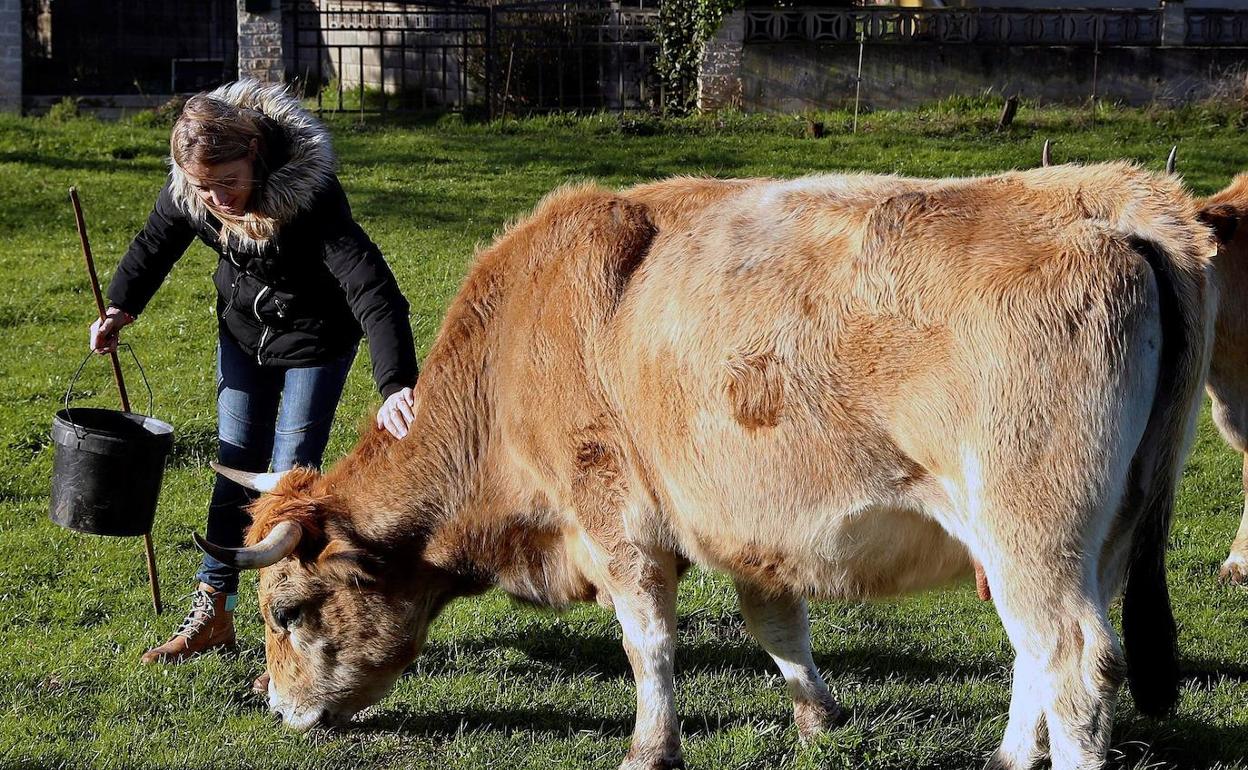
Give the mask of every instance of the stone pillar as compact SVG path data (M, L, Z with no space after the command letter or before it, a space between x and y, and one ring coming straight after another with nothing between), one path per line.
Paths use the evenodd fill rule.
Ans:
M745 24L745 11L738 10L724 16L715 34L704 43L699 67L697 104L700 111L711 111L726 108L740 107L742 103L742 78L741 73Z
M21 13L22 0L0 0L0 112L20 112L22 107L22 41L23 35Z
M253 78L266 83L284 83L283 36L281 6L281 0L238 0L238 78ZM257 9L253 13L248 8Z
M1186 42L1186 19L1185 8L1182 0L1163 0L1161 4L1162 15L1161 26L1161 46L1183 46Z

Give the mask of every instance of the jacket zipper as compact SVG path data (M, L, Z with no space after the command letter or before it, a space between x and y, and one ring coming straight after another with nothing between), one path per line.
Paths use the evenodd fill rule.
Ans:
M253 303L253 313L262 326L262 333L257 346L256 355L257 365L262 365L262 352L267 340L270 330L268 326L259 315L258 307L260 302L271 289L271 287L265 285L257 295Z
M256 356L257 365L263 366L262 356L262 352L267 340L270 330L268 326L264 326L262 329L262 333L257 347Z
M224 307L221 315L222 319L226 318L233 307L237 296L238 289L237 285L237 281L236 279L231 282L231 294L227 303Z
M231 294L221 314L222 319L226 318L232 308L237 297L238 288L237 283L237 277L231 279ZM223 253L227 261L237 269L242 269L234 260L230 250L226 244L223 244Z

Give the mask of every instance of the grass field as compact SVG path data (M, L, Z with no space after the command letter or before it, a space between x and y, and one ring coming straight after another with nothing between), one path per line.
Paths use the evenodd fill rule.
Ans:
M162 184L168 129L131 122L0 118L0 388L6 395L0 413L0 767L235 767L614 768L627 748L634 707L632 679L613 618L592 606L557 616L519 607L497 592L454 604L436 624L426 651L392 695L343 732L297 736L282 729L247 688L264 663L252 575L246 579L238 618L243 652L178 667L139 667L139 654L168 635L179 618L198 557L189 534L203 524L214 449L212 257L204 246L193 246L129 336L151 376L157 415L175 425L177 438L154 533L168 609L157 619L149 607L141 541L94 538L59 529L46 519L51 461L49 423L83 354L93 309L65 190L79 185L102 278L106 281ZM808 140L798 119L730 116L657 124L646 119L599 117L466 125L453 118L401 126L333 121L343 180L359 220L386 253L412 305L417 344L423 354L476 246L558 184L589 178L620 186L679 172L722 176L777 175L852 169L920 175L965 175L1036 165L1044 137L1054 138L1056 162L1132 158L1159 169L1171 144L1180 143L1180 168L1195 192L1211 193L1248 165L1238 111L1023 110L1011 132L993 132L997 104L964 99L913 112L870 114L853 136L845 114L822 114L829 136ZM848 726L799 748L782 681L739 620L730 586L721 576L695 571L681 588L677 692L687 759L691 768L979 768L1005 728L1012 654L994 612L966 586L889 603L816 605L812 611L816 657L836 694L854 713ZM1182 489L1169 562L1186 679L1178 714L1161 722L1142 718L1125 695L1118 707L1114 767L1248 768L1248 592L1215 581L1240 514L1239 459L1221 444L1205 416ZM377 402L363 354L349 380L327 461L350 449L358 423ZM108 366L97 359L85 373L78 396L84 406L116 404Z

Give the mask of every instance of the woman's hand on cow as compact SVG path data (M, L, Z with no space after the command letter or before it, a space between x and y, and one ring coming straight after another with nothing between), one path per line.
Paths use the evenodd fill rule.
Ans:
M92 351L101 354L116 352L119 342L120 329L134 322L135 317L117 307L109 307L106 311L105 317L102 321L98 318L91 324L89 338L89 346Z
M406 387L390 395L385 401L377 413L377 424L379 428L383 428L390 432L396 439L403 439L407 434L408 428L414 419L414 413L415 401L412 388Z

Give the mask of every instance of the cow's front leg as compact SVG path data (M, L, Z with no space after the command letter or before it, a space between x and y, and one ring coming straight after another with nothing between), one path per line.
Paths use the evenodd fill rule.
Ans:
M1220 574L1222 579L1235 584L1248 584L1248 454L1245 454L1243 463L1242 486L1245 496L1244 510L1239 528L1228 557L1221 567Z
M621 766L622 770L655 770L684 767L674 695L674 664L677 572L674 558L667 554L651 554L629 547L629 554L612 556L608 581L613 606L623 632L623 644L634 674L637 693L637 707L635 728L629 753Z
M803 598L789 594L769 595L747 583L737 580L736 585L743 617L750 632L770 655L782 673L793 701L794 718L802 740L809 739L842 722L845 714L834 699L814 663L811 648L807 605Z

